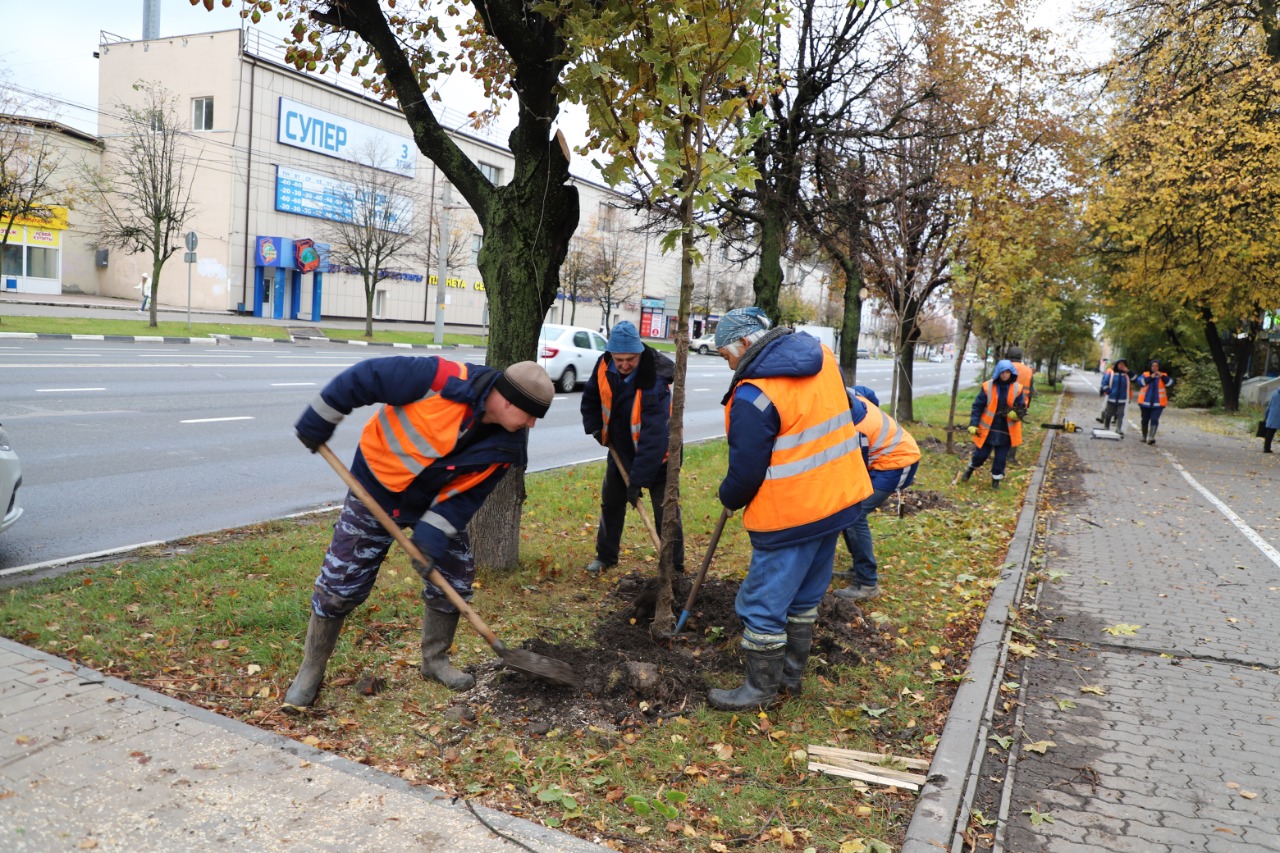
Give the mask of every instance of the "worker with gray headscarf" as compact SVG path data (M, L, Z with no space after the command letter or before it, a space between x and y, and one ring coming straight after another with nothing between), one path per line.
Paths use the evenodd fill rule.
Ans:
M811 646L818 607L832 579L834 553L840 533L854 523L872 489L840 370L833 353L812 336L775 328L761 309L752 307L729 310L716 327L715 345L734 373L724 401L729 452L727 472L719 488L719 499L728 510L741 510L754 549L751 563L734 604L744 627L741 644L746 656L746 682L735 689L711 689L707 700L716 709L734 711L764 707L773 701L781 687L797 693Z

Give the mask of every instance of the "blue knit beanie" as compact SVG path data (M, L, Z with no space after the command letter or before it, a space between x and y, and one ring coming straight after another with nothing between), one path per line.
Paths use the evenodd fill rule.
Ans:
M613 328L610 334L606 349L609 353L624 354L638 354L644 352L644 345L635 326L629 321L624 320L617 323Z
M721 348L756 332L768 329L773 325L761 308L751 307L731 309L720 319L716 328L714 342L717 348Z

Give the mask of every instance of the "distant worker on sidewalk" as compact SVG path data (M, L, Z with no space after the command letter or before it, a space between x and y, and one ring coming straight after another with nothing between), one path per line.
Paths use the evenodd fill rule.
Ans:
M150 276L144 273L141 277L141 281L135 288L141 290L141 303L138 312L145 312L148 306L151 294L150 281Z
M816 337L774 327L761 308L751 307L727 311L716 328L714 342L734 373L724 400L729 453L727 471L719 487L719 499L728 510L746 509L742 517L753 547L752 561L737 594L735 608L744 625L745 683L734 689L711 689L707 697L713 708L737 712L769 705L783 686L793 694L799 691L820 603L832 579L833 560L839 533L856 523L862 502L874 492L863 460L846 389L835 356Z
M1154 445L1161 415L1168 402L1168 391L1174 384L1175 380L1168 374L1161 371L1159 360L1152 360L1147 371L1137 377L1134 384L1139 389L1137 396L1141 414L1141 428L1143 441L1150 445Z
M975 445L969 464L957 477L957 482L967 482L975 470L994 454L992 465L992 488L998 488L1004 477L1008 450L1021 444L1022 436L1021 419L1025 416L1024 391L1016 379L1013 364L1003 358L995 366L994 379L984 382L971 408L969 432Z
M1116 431L1123 437L1126 407L1132 395L1132 383L1126 359L1118 357L1104 374L1101 383L1099 394L1105 398L1105 407L1100 420L1104 429L1110 429L1113 419L1116 424Z
M879 596L877 565L869 523L869 514L876 510L895 492L909 487L914 480L922 455L914 438L890 416L878 407L878 399L872 390L865 386L856 386L849 391L855 426L861 437L861 443L873 490L872 494L861 502L861 512L857 520L843 532L844 541L852 557L854 583L833 593L838 597L855 601Z
M1035 393L1034 384L1034 372L1032 368L1023 362L1023 352L1020 346L1015 345L1008 348L1006 356L1013 365L1016 379L1023 388L1024 394L1024 399L1022 407L1024 416ZM1015 464L1017 456L1017 446L1009 448L1007 460L1008 464Z
M1277 388L1270 398L1265 415L1263 431L1264 446L1262 453L1272 453L1272 442L1277 430L1280 429L1280 388Z
M605 352L599 359L585 385L579 406L585 431L603 445L616 451L626 469L627 486L611 452L606 460L595 558L585 568L591 576L618 564L627 504L638 505L644 490L648 490L655 525L661 535L663 524L663 504L666 488L671 401L670 386L674 378L674 364L670 358L642 342L636 327L625 319L615 325L609 337ZM683 536L678 523L675 547L675 571L684 572Z
M449 361L439 357L389 357L367 359L346 369L329 382L294 425L300 441L313 451L328 441L344 416L363 405L384 404L365 424L351 469L354 476L393 519L412 530L412 540L463 599L470 599L476 570L466 525L510 468L527 464L528 431L549 409L555 390L545 370L534 362L519 362L503 370ZM313 590L304 661L283 701L298 708L313 705L346 616L368 598L393 539L367 507L348 492ZM426 567L413 566L424 577L421 675L456 691L472 688L475 678L451 666L448 656L460 615L441 590L425 578Z

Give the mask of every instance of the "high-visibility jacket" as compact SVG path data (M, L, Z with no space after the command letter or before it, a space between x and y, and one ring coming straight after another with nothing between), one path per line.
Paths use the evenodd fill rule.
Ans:
M1023 406L1028 405L1033 394L1033 382L1034 374L1032 368L1028 365L1020 361L1013 361L1013 365L1016 375L1016 381L1021 384L1024 390L1025 398L1023 401Z
M1106 399L1116 402L1128 402L1132 397L1132 385L1129 375L1124 372L1117 372L1112 367L1105 372L1101 387L1105 393Z
M988 380L982 384L982 389L987 397L987 403L979 418L978 431L973 440L977 447L982 447L992 426L1001 402L995 388L995 380ZM1006 411L1020 405L1020 399L1023 394L1023 386L1016 381L1009 384L1004 401ZM1022 421L1010 421L1006 418L1011 447L1020 447L1022 435Z
M1166 407L1168 402L1167 394L1168 374L1160 371L1153 375L1148 371L1142 374L1141 379L1142 389L1139 394L1139 406L1153 406ZM1147 389L1155 387L1155 401L1151 399L1152 393Z
M605 445L616 451L623 469L635 485L648 488L659 479L667 462L672 401L669 388L674 375L674 363L664 355L646 346L634 371L626 378L618 372L609 353L602 355L585 385L580 402L584 430L591 435L601 434Z
M467 365L441 360L433 388L421 399L403 406L384 405L366 424L361 435L360 450L371 472L384 487L393 492L402 492L410 486L417 476L439 459L452 453L465 433L463 425L473 413L471 407L465 403L444 398L439 392L451 375L466 381ZM433 505L474 487L494 473L500 466L492 463L488 468L453 479L436 497Z
M822 365L818 374L811 376L770 376L745 379L737 386L752 385L762 392L763 405L772 404L778 413L781 427L773 443L767 474L743 513L744 526L751 532L779 531L814 523L850 508L874 492L861 454L860 445L841 374L833 354L824 348ZM726 405L726 433L731 429L732 405Z
M890 416L864 396L857 395L866 407L866 415L854 426L866 439L867 455L867 467L874 471L903 469L921 460L921 454L915 439Z
M596 381L598 385L602 410L605 443L608 444L608 434L613 402L613 390L608 378L608 361L602 357L597 363L596 374ZM641 431L641 419L643 390L637 387L633 396L633 403L630 415L630 433L633 442L637 442Z

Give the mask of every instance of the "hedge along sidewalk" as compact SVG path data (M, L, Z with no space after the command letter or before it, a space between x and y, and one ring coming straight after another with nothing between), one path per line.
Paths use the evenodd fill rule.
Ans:
M1006 557L998 585L993 591L972 649L964 681L958 687L900 853L936 853L940 850L963 850L964 837L983 759L984 750L1007 654L1013 613L1025 587L1036 531L1039 499L1057 432L1050 429L1041 448ZM1052 420L1059 421L1064 397L1060 397Z

